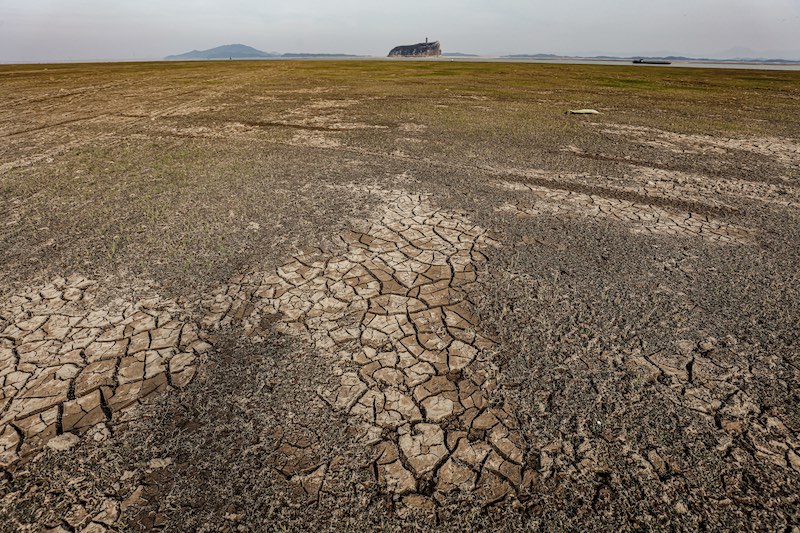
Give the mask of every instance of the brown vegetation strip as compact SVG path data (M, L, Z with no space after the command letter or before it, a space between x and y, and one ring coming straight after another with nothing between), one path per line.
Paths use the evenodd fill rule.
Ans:
M331 131L336 132L347 131L343 128L339 128L326 126L316 126L291 123L267 121L241 121L242 124L253 127L270 128L285 128L316 131Z
M41 125L23 130L16 131L0 135L0 137L10 137L47 129L54 128L65 125L93 120L106 115L101 114L99 115L70 119L54 123L46 124Z

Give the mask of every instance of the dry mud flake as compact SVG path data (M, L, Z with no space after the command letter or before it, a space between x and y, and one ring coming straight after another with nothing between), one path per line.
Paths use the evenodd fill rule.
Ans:
M0 467L5 468L36 451L53 439L51 449L62 450L74 446L77 437L99 424L107 422L153 393L186 386L194 375L200 354L211 347L200 339L197 326L176 319L184 311L173 301L155 298L132 303L118 299L103 307L93 304L98 283L76 276L67 279L58 279L43 287L14 296L0 306Z
M680 133L648 127L617 124L604 124L596 123L603 133L625 137L639 143L644 144L682 154L688 153L703 154L711 153L724 155L732 151L743 151L771 158L794 170L800 169L800 144L796 139L788 138L765 137L761 138L722 138L709 135Z
M342 234L334 252L315 250L299 254L272 274L257 273L241 276L217 292L202 325L209 328L240 324L246 335L257 339L274 316L278 330L307 339L322 357L329 357L338 376L338 386L318 393L334 410L346 412L360 431L360 441L375 447L375 472L382 487L413 506L433 504L425 495L443 496L450 492L482 490L493 502L522 489L526 446L510 407L504 406L495 392L498 372L492 361L493 342L479 333L479 324L467 292L485 258L481 251L494 243L482 229L460 214L441 212L424 196L373 190L383 196L387 204L383 216L364 231ZM324 492L324 473L312 464L302 474L315 474L313 485Z
M710 177L702 174L655 168L629 160L630 171L621 176L560 172L556 175L549 171L532 168L502 167L486 169L499 176L514 176L536 180L540 184L551 181L555 190L565 188L562 184L589 185L608 190L612 195L618 191L632 194L641 198L639 204L648 204L648 198L663 205L689 201L701 210L705 209L711 212L721 209L736 211L734 204L744 200L769 206L788 207L794 209L800 208L800 191L786 184L756 181L716 176ZM574 145L568 145L560 150L581 157L615 159L615 155L586 151ZM500 186L508 188L507 183Z
M657 206L618 199L516 182L499 181L495 184L498 188L526 193L526 198L516 204L506 203L496 209L500 211L520 216L534 216L546 214L596 220L615 220L628 225L633 233L656 234L695 237L710 242L725 244L751 244L756 236L756 231L715 219L703 214L674 212Z
M714 337L700 343L684 340L676 341L675 349L646 355L639 349L623 353L622 357L631 371L648 381L662 383L669 391L668 398L675 404L707 420L717 430L712 433L718 442L717 450L738 459L745 455L751 455L757 460L800 473L800 435L791 428L790 419L771 406L762 404L749 390L749 384L775 379L776 355L760 357L754 362L738 352L734 342L720 342ZM656 471L664 470L657 455L655 460L647 458Z

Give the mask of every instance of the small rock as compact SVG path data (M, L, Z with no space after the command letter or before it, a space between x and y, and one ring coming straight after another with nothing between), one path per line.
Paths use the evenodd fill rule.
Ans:
M56 437L52 439L47 443L47 447L57 451L62 451L70 449L76 445L79 441L79 437L77 435L70 433L66 433Z
M107 426L101 424L94 433L92 437L95 442L102 442L106 440L111 437L111 433Z
M730 433L741 433L744 428L743 422L740 420L736 420L724 419L721 423L722 429Z
M119 518L120 514L119 503L114 500L108 499L103 502L102 509L93 519L94 522L100 523L111 527Z
M665 475L667 472L667 466L665 462L661 456L654 450L650 450L648 453L648 459L655 469L657 473L661 476Z
M86 527L81 530L81 533L104 533L108 530L104 525L94 522L92 522Z
M681 353L687 355L694 351L694 350L697 345L695 342L687 339L676 340L676 345Z
M699 347L702 352L707 352L711 351L716 347L717 341L715 338L711 337L699 343Z
M74 529L78 528L86 522L88 518L88 514L85 508L82 505L76 504L71 507L64 517L65 521Z
M150 469L158 469L165 468L173 464L173 460L170 458L155 458L150 461L148 465Z
M135 505L141 501L144 487L140 485L132 494L121 503L121 510L124 511Z
M789 450L787 453L790 465L798 472L800 472L800 456L792 450Z

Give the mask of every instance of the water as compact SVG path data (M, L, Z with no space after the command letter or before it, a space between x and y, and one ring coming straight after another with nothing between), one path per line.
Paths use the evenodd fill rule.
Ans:
M525 58L507 58L473 57L466 58L452 57L443 57L441 58L428 58L424 60L436 61L477 62L535 63L540 64L567 64L621 66L636 66L642 68L701 68L724 69L767 70L800 71L800 64L745 63L723 62L679 61L675 61L670 65L651 65L643 64L633 65L632 60L602 60L580 59L547 59ZM368 59L385 59L383 58L364 58Z
M631 60L603 60L581 59L553 59L519 58L473 57L408 58L365 57L337 57L303 58L307 60L329 60L394 61L421 61L444 62L483 62L506 63L566 64L589 65L624 66L636 66L642 68L699 68L789 71L800 71L800 64L745 63L738 63L690 61L675 61L670 65L652 65L642 64L634 65ZM292 58L274 58L278 59L294 59Z
M631 60L603 60L581 59L553 59L519 58L475 57L453 57L427 58L395 58L362 56L364 57L338 57L302 58L308 60L327 60L398 61L466 62L525 63L548 64L606 65L611 66L636 66L642 68L700 68L727 69L800 71L800 64L744 63L738 63L690 61L675 61L670 65L652 65L642 64L634 65ZM294 59L292 58L274 58L278 59Z

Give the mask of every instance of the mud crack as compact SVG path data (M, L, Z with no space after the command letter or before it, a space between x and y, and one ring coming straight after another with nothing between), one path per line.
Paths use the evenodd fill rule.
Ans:
M211 329L238 323L251 338L263 334L265 325L275 322L278 330L310 341L321 357L331 358L338 385L317 392L335 410L346 413L360 429L360 441L376 448L375 473L384 490L400 495L443 493L482 490L496 498L517 492L523 484L525 444L512 410L497 397L498 371L492 362L495 343L481 334L468 289L476 282L484 257L481 251L495 244L484 229L473 224L463 215L440 211L425 196L383 191L387 204L383 216L364 231L341 234L334 251L311 250L297 255L272 274L256 273L238 277L216 296L202 325Z
M152 298L130 303L118 299L105 306L94 305L98 282L74 276L67 279L58 279L40 289L31 290L13 297L0 308L0 324L6 324L0 332L0 466L6 467L36 451L56 436L67 433L82 434L122 413L156 392L186 386L195 374L199 355L212 348L199 338L197 326L177 319L182 310L174 301Z

